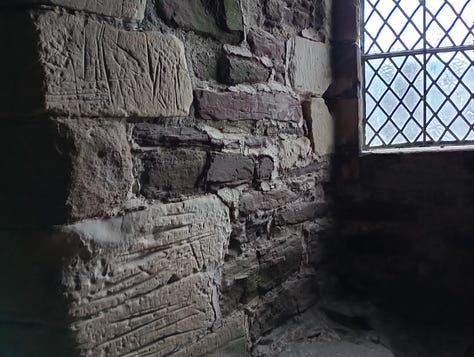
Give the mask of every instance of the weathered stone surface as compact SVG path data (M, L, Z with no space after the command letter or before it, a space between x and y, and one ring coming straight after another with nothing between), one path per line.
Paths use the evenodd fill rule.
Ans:
M274 168L274 162L272 158L268 156L263 156L258 159L258 161L256 165L256 178L260 180L269 180L271 179Z
M252 159L238 154L219 154L221 153L212 155L210 166L207 175L207 182L211 184L239 184L245 182L251 182L254 174L254 163Z
M176 37L153 32L138 32L118 30L111 26L79 16L51 13L47 12L39 15L36 25L40 32L40 56L45 78L44 107L36 109L72 116L87 116L126 117L131 116L150 117L187 115L192 101L192 89L185 58L183 45Z
M300 274L303 276L294 275L278 287L270 291L263 296L262 300L254 313L250 326L250 337L257 338L267 333L275 327L280 325L285 321L296 315L300 314L312 306L317 300L318 294L314 285L314 276L310 274L306 275Z
M254 212L259 211L265 211L274 209L284 205L296 199L297 198L297 194L287 189L276 189L267 192L253 191L245 193L243 195L240 202L240 210L242 214L247 215Z
M300 223L306 221L311 221L318 217L322 217L328 213L328 205L323 202L296 202L279 210L275 219L276 225L290 225Z
M227 28L231 31L244 31L244 24L242 10L240 2L242 0L223 0L224 11L226 23Z
M266 56L275 61L280 62L284 61L285 51L285 42L276 38L271 34L257 27L250 30L248 36L248 41L252 51L258 56Z
M5 125L1 131L5 135L0 145L0 161L4 167L12 167L11 171L5 170L0 179L1 187L0 193L2 204L0 219L9 224L15 222L42 224L61 224L67 221L112 214L123 206L132 185L132 160L126 134L125 123L118 121L110 121L102 119L83 119L79 120L67 119L53 119L41 120L37 119L31 122L23 122L15 126Z
M289 276L300 270L303 259L303 235L299 229L284 228L272 233L271 244L262 244L257 249L259 263L258 278L258 289L261 295L285 282Z
M278 154L280 171L283 172L287 171L291 169L299 168L307 166L311 161L313 155L311 147L311 143L309 139L305 137L301 137L299 138L288 138L279 142L279 150Z
M219 77L221 82L232 85L244 83L255 83L266 82L269 78L271 74L271 70L265 66L258 60L251 58L246 58L227 54L220 60Z
M71 163L71 175L68 196L66 202L67 211L72 219L80 219L108 215L123 205L131 188L132 182L132 160L124 123L115 121L82 119L76 120L56 119L58 134L62 145L57 148L68 156Z
M89 254L77 254L85 259L73 259L64 274L63 281L70 301L73 335L81 351L90 356L115 356L127 354L164 356L192 346L205 335L220 316L215 280L218 276L218 269L222 265L230 231L228 208L215 196L207 196L178 203L155 205L145 210L102 221L86 221L64 228L69 234L78 235L85 244L84 250Z
M319 155L326 155L334 152L335 142L335 122L323 98L314 98L304 103L304 111L307 124L311 134L311 140L314 152Z
M151 123L139 123L133 126L133 140L139 145L143 147L166 146L207 146L211 144L211 139L208 134L192 127L176 126L173 127L158 125Z
M27 4L56 5L73 10L84 11L94 13L101 15L125 19L126 20L142 20L144 17L146 4L146 0L108 0L104 1L88 0L3 0L1 5L16 4Z
M208 154L204 151L180 148L161 148L154 151L147 152L140 156L143 168L140 179L142 191L145 197L152 198L157 198L169 195L176 195L189 193L197 190L204 185L204 173L207 163Z
M247 352L246 320L244 312L239 312L219 321L213 325L210 333L202 338L191 346L175 354L176 357L203 356L212 357L239 357L246 356Z
M331 15L327 10L327 1L299 0L264 0L264 12L265 18L264 25L269 29L277 28L289 35L299 34L302 30L310 28L321 33L321 38L325 39L328 35L327 17Z
M218 76L218 68L223 46L219 41L209 37L204 37L197 34L194 32L190 31L182 34L184 43L186 44L185 49L189 67L197 78L206 81L212 79L217 80Z
M157 0L160 15L164 17L168 24L172 26L177 26L185 30L190 30L229 42L236 43L242 38L243 22L240 6L238 0L213 1L193 0L184 0L177 2L173 0ZM240 13L240 21L239 18L239 11ZM221 23L224 21L225 25Z
M204 90L199 90L194 93L197 99L198 113L203 119L226 120L236 121L239 120L265 120L286 121L301 122L302 118L302 108L298 100L287 94L279 93L272 94L272 93L259 92L255 94L251 94L239 92L226 92L220 93Z
M295 37L288 42L290 59L289 70L290 78L294 89L301 93L307 93L318 96L322 96L330 86L332 79L330 53L330 46L320 42L313 41L300 37Z

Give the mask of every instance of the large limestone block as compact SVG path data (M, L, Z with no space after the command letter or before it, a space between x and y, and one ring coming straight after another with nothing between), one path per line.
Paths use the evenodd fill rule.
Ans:
M13 76L1 72L0 79L6 77L3 86L11 91L16 91L12 96L13 103L6 103L5 109L0 111L0 116L11 116L28 115L47 112L67 116L110 117L163 117L187 115L192 102L192 87L188 71L182 42L173 36L152 32L125 31L83 16L45 12L32 19L38 38L29 42L29 46L38 46L38 58L20 62L20 66L15 65L16 58L10 58L9 52L0 60L4 66L2 72L13 71ZM20 78L26 86L29 72L33 74L41 72L42 89L27 96L22 96L21 87L14 81ZM17 43L12 45L13 48L23 46ZM22 104L18 103L18 98L22 98ZM38 81L37 74L33 81ZM33 86L39 85L33 82Z
M82 242L83 246L64 273L63 279L70 303L69 312L72 322L73 335L83 356L103 356L141 355L167 356L182 349L192 352L195 345L209 330L220 317L218 294L219 269L223 264L231 230L228 209L216 196L206 196L178 203L155 205L144 210L105 220L85 221L63 229L72 240Z
M335 122L323 98L313 98L304 104L304 110L307 123L311 133L311 140L315 153L319 155L326 155L334 152L335 142Z
M289 76L294 89L300 93L309 94L317 96L322 96L326 91L330 85L332 80L331 67L330 46L321 42L317 42L301 37L295 37L288 42L289 61Z
M146 6L146 0L107 0L103 1L91 0L8 0L4 0L1 4L28 4L55 5L67 8L73 10L85 11L101 15L125 19L126 20L143 20Z

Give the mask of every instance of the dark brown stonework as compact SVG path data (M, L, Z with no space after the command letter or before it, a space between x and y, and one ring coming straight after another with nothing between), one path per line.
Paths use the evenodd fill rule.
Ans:
M255 59L249 58L243 58L238 56L226 55L221 59L220 66L220 81L224 83L232 85L244 83L258 83L265 82L269 79L271 72L270 68L265 67L262 63Z
M217 93L203 90L194 92L197 101L198 113L203 119L226 120L236 121L241 120L266 120L289 121L298 122L302 121L302 108L299 101L287 94L279 93L274 94L266 93L258 93L254 94L227 92Z
M170 127L148 123L138 123L134 126L133 133L133 140L139 145L144 147L163 146L207 146L211 144L211 139L209 135L195 128L189 127Z
M140 158L144 171L141 175L141 179L142 193L147 197L151 198L182 194L196 190L203 185L203 176L207 161L208 154L204 151L188 149L168 149L162 148L155 151L144 153Z
M268 156L264 156L259 158L256 167L256 178L260 180L267 180L271 179L271 176L274 169L274 163L272 158Z
M287 189L283 189L279 190L272 190L268 192L252 191L244 194L241 200L239 210L245 215L256 212L260 210L262 211L271 210L279 207L291 202L297 198L297 195L293 192Z
M279 40L271 34L261 29L257 28L252 28L248 35L248 41L253 52L258 56L266 56L275 61L279 63L284 60L285 52L285 43L283 40Z
M235 184L252 181L254 172L254 164L253 160L242 155L232 154L214 154L211 159L209 170L207 174L207 182L210 184Z
M157 0L159 11L159 15L164 17L170 26L176 26L185 30L191 30L196 32L202 34L226 41L237 42L241 39L243 30L242 16L240 8L236 0L213 0L209 1L199 0L186 0L178 2L171 0Z

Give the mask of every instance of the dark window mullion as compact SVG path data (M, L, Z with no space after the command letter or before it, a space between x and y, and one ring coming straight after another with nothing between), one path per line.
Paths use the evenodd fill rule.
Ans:
M427 84L427 70L426 66L427 62L427 55L426 51L427 45L426 34L427 30L426 17L427 15L426 0L422 0L423 12L423 52L424 50L423 57L423 114L423 145L426 146L427 124L426 125L427 117L427 92L426 88Z

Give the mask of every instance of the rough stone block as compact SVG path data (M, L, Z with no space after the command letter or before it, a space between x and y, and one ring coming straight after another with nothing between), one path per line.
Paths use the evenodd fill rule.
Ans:
M136 123L133 128L133 140L139 145L143 147L168 146L172 147L181 146L208 146L212 145L210 136L206 133L198 129L192 127L176 126L171 127L152 123Z
M274 168L274 162L272 158L268 156L263 156L258 159L258 161L256 165L256 170L255 175L257 179L262 180L269 180L271 179Z
M95 13L101 15L119 18L126 20L142 20L144 17L146 5L146 0L108 0L104 1L90 0L3 0L1 5L7 5L12 4L16 5L20 4L51 5L61 6L68 9Z
M271 70L256 59L240 57L227 54L221 59L219 67L219 80L223 83L232 85L244 83L256 83L267 82L271 74Z
M110 121L102 119L51 119L47 120L36 120L32 123L18 123L14 126L5 126L1 129L5 136L0 145L1 152L0 159L2 166L11 168L5 171L0 180L2 184L2 219L12 222L19 221L24 223L31 222L39 224L60 224L70 220L78 220L91 217L109 215L122 207L131 189L133 179L132 172L132 160L124 123L119 121Z
M305 29L311 28L322 32L321 37L326 37L325 30L326 17L327 11L325 6L327 1L301 0L266 0L264 5L265 25L269 28L279 28L289 34L296 34Z
M82 242L83 247L75 255L63 273L64 288L70 302L69 311L73 336L82 355L98 356L105 355L115 356L125 354L164 356L186 349L192 356L199 349L196 344L206 335L219 318L220 312L215 281L219 275L219 269L223 262L230 232L229 209L215 196L206 196L178 203L154 205L145 210L106 220L86 221L63 228L64 234L60 237L64 241L66 233L71 240Z
M278 153L280 173L286 172L292 169L301 168L309 165L314 155L313 155L311 147L311 143L309 139L305 137L301 137L297 138L286 138L280 141L278 147Z
M231 31L237 31L244 32L244 24L242 10L240 0L223 0L224 11L226 23L227 28Z
M254 174L254 161L250 158L237 154L214 154L211 160L210 166L207 175L207 182L210 184L238 184L252 181Z
M240 312L219 321L214 325L210 333L198 341L192 346L176 353L175 357L203 356L214 357L239 357L246 356L247 352L247 340L245 324L246 324L245 314Z
M132 183L132 161L124 123L104 120L92 120L88 119L74 120L61 119L56 121L60 140L63 145L60 149L70 157L72 169L68 196L66 206L73 220L107 215L113 213L114 209L121 208L129 193Z
M179 1L171 0L157 0L160 17L161 15L170 26L177 26L182 29L189 30L231 43L237 43L242 39L243 33L243 20L240 5L238 0L213 1L197 0L183 0Z
M198 112L199 116L204 119L223 120L237 121L242 120L269 120L293 122L300 123L302 120L302 107L297 99L287 94L259 92L255 94L251 94L240 92L226 92L220 93L204 90L198 90L195 94L197 102Z
M254 54L258 56L266 56L269 58L278 62L283 62L285 55L285 41L279 40L271 34L259 28L252 28L249 32L248 36L248 40L250 47Z
M241 213L244 215L248 215L255 212L260 211L267 211L275 209L295 200L298 197L296 193L293 192L288 189L277 189L266 192L256 191L252 191L244 193L241 199L239 208Z
M283 208L278 210L275 220L277 225L290 225L304 222L305 221L311 221L319 217L322 217L328 213L328 205L323 202L295 202Z
M298 92L322 97L330 85L332 81L331 65L330 46L321 42L317 42L300 37L295 37L289 41L288 45L289 61L289 76L294 89Z
M192 102L192 88L184 53L184 46L176 37L153 32L140 32L119 30L109 25L81 16L43 12L33 20L38 32L39 60L30 59L31 63L37 63L42 70L44 88L40 98L24 98L26 103L35 102L36 107L16 105L11 113L2 111L0 115L27 115L45 112L68 116L111 117L162 117L187 115ZM27 66L22 68L13 68L14 72L31 71Z
M208 154L204 151L180 148L161 148L154 151L150 151L140 155L140 160L142 164L143 168L140 179L142 190L142 194L149 198L158 198L163 196L184 194L196 191L203 186L204 182L203 176L207 163L207 158Z
M323 98L313 98L304 104L304 110L305 116L311 135L311 140L314 152L319 155L326 155L334 152L335 140L335 125L334 120Z

